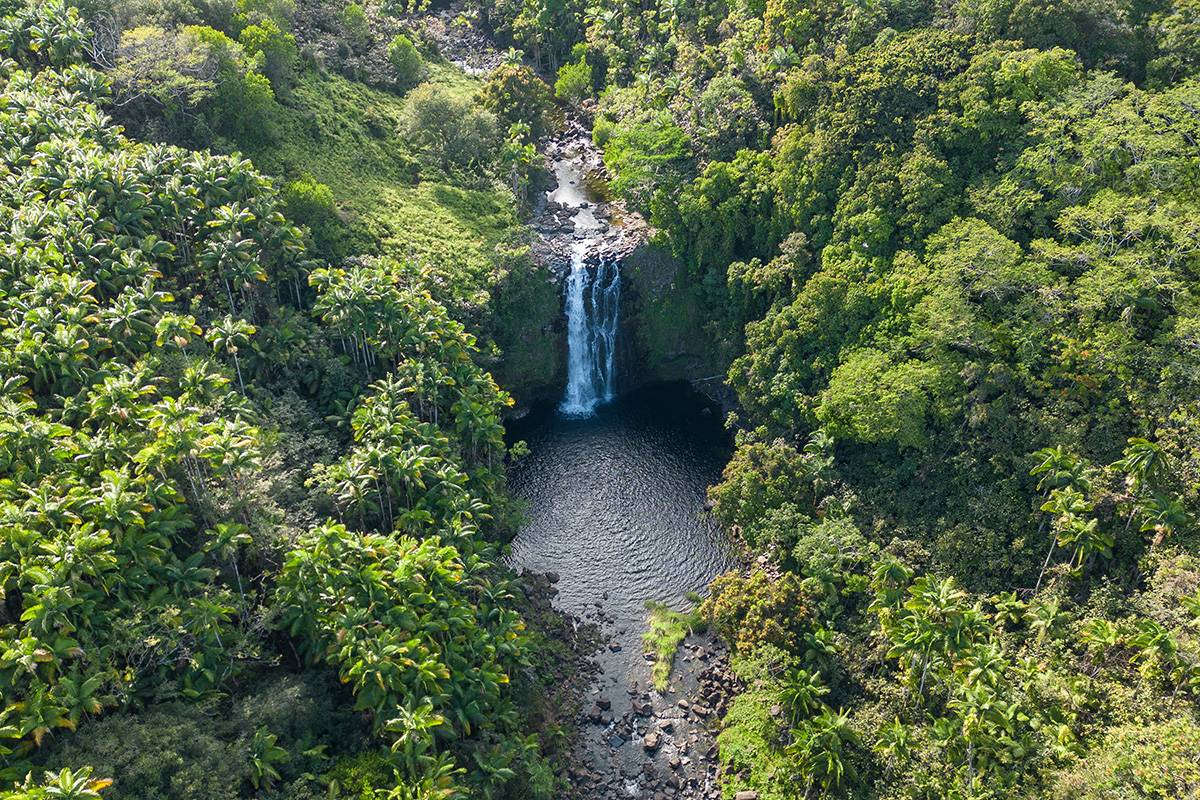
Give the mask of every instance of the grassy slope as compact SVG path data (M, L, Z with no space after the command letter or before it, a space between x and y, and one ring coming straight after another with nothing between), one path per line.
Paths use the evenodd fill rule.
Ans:
M524 398L537 395L556 383L557 346L551 324L559 314L559 297L542 269L536 269L521 253L529 237L512 196L502 188L486 185L465 188L443 177L423 181L417 158L397 132L406 99L392 92L376 89L335 74L306 69L284 102L270 142L245 146L245 153L261 169L288 182L307 174L330 187L348 232L337 248L343 253L385 254L414 261L431 270L440 298L457 309L457 315L501 348L505 355L489 364L504 387ZM474 96L480 82L450 65L431 63L429 80L461 95Z
M416 259L456 278L454 302L471 302L470 291L485 291L496 280L491 255L497 244L524 235L514 204L507 192L492 188L468 189L441 181L422 181L416 159L396 132L405 103L404 97L355 82L336 74L306 70L284 103L274 140L247 153L260 168L289 180L307 174L330 186L350 231L349 252L383 253ZM430 79L460 94L474 95L478 82L450 66L433 65Z

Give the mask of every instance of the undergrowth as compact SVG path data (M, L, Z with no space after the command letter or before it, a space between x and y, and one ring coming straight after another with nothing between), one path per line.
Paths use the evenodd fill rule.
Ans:
M704 628L704 623L698 609L700 597L690 594L688 598L694 605L693 609L685 612L675 611L664 603L657 601L647 601L646 606L649 612L649 629L643 636L645 651L653 654L655 659L652 674L653 684L657 691L664 691L667 687L676 654L679 646L688 635Z

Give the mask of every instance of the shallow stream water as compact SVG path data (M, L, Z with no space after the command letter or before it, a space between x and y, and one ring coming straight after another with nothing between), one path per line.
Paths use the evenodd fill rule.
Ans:
M712 578L737 566L728 538L703 507L706 487L718 480L730 445L717 414L686 383L648 388L599 406L590 418L571 417L549 407L510 426L509 437L527 441L531 451L510 474L511 491L528 504L528 519L512 543L511 560L514 566L557 576L556 606L583 621L599 624L606 643L595 656L599 673L584 706L596 704L604 709L603 720L582 720L578 761L589 775L577 796L590 798L649 798L662 788L663 775L677 774L681 779L679 798L709 798L714 793L711 735L704 721L688 715L676 703L695 691L700 660L677 658L670 689L661 694L651 689L651 663L643 654L642 636L647 627L646 600L658 600L680 610L689 607L688 592L704 593ZM652 752L644 744L650 731L672 730Z

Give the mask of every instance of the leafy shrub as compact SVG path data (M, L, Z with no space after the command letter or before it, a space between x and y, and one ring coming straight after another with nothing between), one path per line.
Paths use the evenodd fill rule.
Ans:
M649 612L648 629L643 635L644 650L654 656L654 666L652 672L654 687L661 692L667 688L675 656L679 646L693 631L703 627L703 620L697 611L680 612L672 609L664 603L655 601L648 601L646 607Z
M247 58L244 48L222 32L203 26L192 26L185 29L185 35L198 47L206 48L215 66L216 89L212 100L202 107L209 117L211 127L234 137L259 142L273 138L274 115L277 107L274 91L268 77L255 71L254 59ZM250 37L258 44L257 37Z
M761 110L741 79L728 75L720 75L711 80L700 95L696 104L696 138L705 156L713 160L725 160L733 157L740 148L763 144L767 128Z
M259 22L244 28L239 36L239 41L247 54L258 59L260 71L268 77L274 90L280 93L286 93L291 85L299 55L295 37L289 33L285 33L274 20L267 18Z
M714 505L714 514L725 526L743 526L745 534L752 537L751 544L764 545L770 537L762 527L762 519L767 512L790 505L794 515L812 507L814 498L813 486L814 466L804 453L792 444L781 439L770 442L742 442L723 471L722 482L708 490Z
M1131 723L1113 729L1072 768L1062 774L1056 782L1052 796L1057 800L1148 800L1152 798L1190 798L1200 795L1200 726L1194 718L1183 715L1166 721L1151 724Z
M514 123L524 123L528 125L534 138L540 138L546 131L546 116L552 106L550 88L529 66L517 65L503 65L494 70L480 91L480 99L484 107L497 116L506 128Z
M612 191L629 201L634 208L648 214L657 198L669 198L676 194L692 165L692 147L688 137L668 111L649 109L621 121L602 115L597 121L593 131L594 140L603 146L606 167L615 176L611 184Z
M369 21L363 6L356 2L350 2L343 9L340 17L347 44L354 51L361 52L369 42L371 33Z
M427 161L445 171L483 172L490 168L497 137L497 120L491 113L476 108L473 103L452 93L443 87L426 84L415 88L409 95L400 124L400 132Z
M182 800L224 800L240 796L243 784L249 781L249 762L238 741L227 736L217 718L205 713L196 705L168 704L133 715L117 715L92 723L84 735L73 737L56 751L45 765L52 767L82 764L92 765L99 775L113 776L114 784L106 796L120 800L155 800L166 797Z
M579 103L591 96L593 76L591 66L584 60L567 63L560 68L554 85L555 95L558 99L575 104Z
M126 121L140 129L150 125L172 124L174 116L185 110L200 108L214 97L217 87L216 59L211 46L195 37L152 26L141 26L122 32L114 58L114 66L109 72L113 94L123 111Z
M317 181L311 176L304 176L287 185L281 195L290 218L300 224L308 226L321 250L327 253L340 232L340 226L333 193L330 187Z
M717 578L710 587L711 593L701 608L701 613L717 633L735 645L739 652L747 653L762 644L771 644L784 649L796 651L801 647L802 635L809 625L809 600L797 575L790 573L774 576L762 570L756 570L747 575L728 573Z
M417 49L411 40L403 34L397 34L390 43L388 49L388 58L394 70L394 77L398 85L405 89L414 86L422 81L426 72L424 63Z

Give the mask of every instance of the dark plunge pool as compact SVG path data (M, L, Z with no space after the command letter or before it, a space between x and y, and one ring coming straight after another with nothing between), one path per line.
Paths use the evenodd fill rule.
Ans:
M528 504L527 521L512 543L512 565L560 575L558 604L563 610L579 615L600 605L613 622L612 633L625 650L625 659L640 661L638 637L644 628L647 600L660 600L680 609L685 606L685 593L704 590L713 577L735 566L728 539L703 508L706 487L717 481L731 448L718 413L684 383L647 388L598 408L595 416L585 419L565 418L549 407L509 426L510 439L527 441L531 453L517 465L510 476L512 492Z

